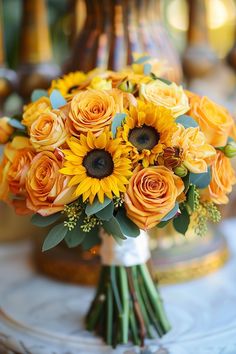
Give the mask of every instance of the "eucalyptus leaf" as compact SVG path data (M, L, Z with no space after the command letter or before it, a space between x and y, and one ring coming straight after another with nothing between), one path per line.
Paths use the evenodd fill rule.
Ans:
M87 233L82 230L80 226L81 226L81 223L78 222L74 229L73 228L70 232L68 229L65 239L65 241L68 247L71 248L75 247L81 244L84 240L87 235Z
M48 97L48 92L46 90L40 89L36 89L32 92L31 97L31 101L34 102L41 98L42 97Z
M159 77L157 77L157 75L155 79L161 81L166 84L169 85L173 84L172 83L172 82L166 79Z
M113 137L115 137L117 132L117 128L121 126L125 119L127 115L125 114L127 113L117 113L114 117L111 125L111 129Z
M184 177L182 179L184 183L185 188L184 192L186 193L188 191L190 183L190 180L189 173Z
M177 116L176 123L178 123L184 126L184 128L194 127L198 127L199 126L197 122L190 116L186 115L182 115L178 117Z
M45 239L42 248L43 252L48 250L56 246L64 239L66 235L68 230L64 225L64 223L60 223L52 228Z
M89 232L88 232L82 243L82 246L84 250L88 250L93 247L100 244L101 242L101 240L99 236L99 227L95 227Z
M132 221L127 217L125 209L119 209L117 213L116 217L119 223L121 230L123 234L129 237L135 237L139 236L140 232L140 230L138 226Z
M96 215L99 219L104 220L110 220L113 215L114 209L114 205L113 201L110 203L104 208L96 213Z
M189 179L190 183L196 185L198 188L203 189L207 187L210 184L211 180L211 171L209 167L208 170L206 173L202 173L198 174L192 173L189 174Z
M166 221L162 221L155 226L158 228L163 228L172 220L168 220Z
M39 227L46 227L50 225L51 225L57 221L58 221L61 216L61 213L57 213L47 216L43 216L39 214L34 214L31 219L31 223L36 226Z
M119 239L125 240L126 238L123 233L121 229L120 225L116 218L113 216L110 220L106 221L103 222L103 227L106 232L110 235L114 237L116 240Z
M53 109L57 109L65 105L67 102L60 92L59 90L53 90L50 96L50 101L53 108Z
M194 199L195 199L194 197L195 193L194 195L195 187L192 185L190 185L187 196L187 203L191 210L192 211L194 211Z
M167 221L173 218L177 213L179 209L179 205L176 201L174 208L162 219L162 223L163 221Z
M144 66L144 74L146 75L150 75L152 69L152 65L149 63L145 63Z
M136 64L142 64L151 59L151 56L146 55L148 56L143 56L139 58L132 63Z
M24 131L25 131L25 126L18 120L14 118L11 118L8 122L8 124L14 128Z
M89 216L93 215L97 213L101 210L105 208L106 206L112 202L112 200L106 197L105 198L103 203L100 203L97 197L92 204L91 204L88 203L85 209L85 212L87 216Z
M190 221L190 217L186 209L183 209L181 212L181 214L173 220L173 225L176 231L184 235L185 235L186 231L187 232Z

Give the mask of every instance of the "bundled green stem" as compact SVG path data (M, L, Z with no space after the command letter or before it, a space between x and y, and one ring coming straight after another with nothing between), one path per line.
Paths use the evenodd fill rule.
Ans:
M168 321L162 304L162 300L156 287L145 264L131 266L133 267L115 266L103 266L101 272L100 279L97 292L86 317L86 326L89 331L94 331L103 338L107 344L116 347L117 344L126 344L130 340L136 345L143 346L145 337L153 338L157 335L162 336L170 330L170 326Z

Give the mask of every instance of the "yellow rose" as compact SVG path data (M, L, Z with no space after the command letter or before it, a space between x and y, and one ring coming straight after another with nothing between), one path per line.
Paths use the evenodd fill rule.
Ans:
M34 212L45 216L50 215L63 210L65 205L68 204L76 199L74 195L75 187L68 187L70 177L62 175L59 171L62 167L63 163L62 159L58 159L55 154L49 151L43 151L36 155L32 161L26 180L26 190L28 194L27 203L27 207Z
M123 107L121 107L121 95L119 90L113 90L109 91L101 90L100 91L94 90L85 90L87 91L82 91L75 96L74 97L71 102L69 116L67 120L67 125L71 134L79 138L80 133L86 133L90 131L95 134L98 135L103 131L105 127L110 126L113 118L116 113L121 111Z
M3 158L0 167L0 199L3 200L8 201L8 197L10 189L9 188L9 182L8 178L9 174L9 171L18 153L22 151L23 150L32 148L32 147L28 138L18 136L13 139L10 143L6 144L5 149L4 147Z
M89 88L97 90L111 90L112 88L112 82L101 77L94 77L91 81L89 85Z
M202 193L202 198L207 200L212 201L217 204L227 204L229 200L227 195L232 191L232 185L236 184L236 179L235 172L231 164L230 159L225 156L222 152L218 150L216 158L212 166L212 177L211 182L207 189Z
M9 125L8 123L10 119L7 117L4 117L0 118L0 144L4 144L7 143L10 137L14 131L14 128Z
M216 147L226 146L227 141L228 137L231 133L233 129L234 123L233 119L226 109L215 103L206 97L200 97L191 93L188 93L190 101L190 109L189 113L198 123L201 129L205 135L208 143Z
M170 110L175 118L187 112L189 108L188 98L183 89L182 86L179 86L174 83L172 83L169 85L160 80L154 80L146 84L141 84L140 90L140 94L141 98L148 102L151 102L157 105L162 106Z
M64 144L68 136L67 131L65 127L65 121L66 117L62 110L53 110L46 113L42 113L38 118L32 125L30 129L30 140L36 151L50 150L53 151Z
M206 143L206 139L204 134L200 131L198 127L194 128L192 127L185 129L182 125L178 124L178 130L174 134L172 138L172 142L173 146L178 148L179 150L180 159L189 171L195 173L202 173L207 172L207 166L212 163L214 159L216 154L216 150L210 145Z
M184 189L183 181L170 170L163 166L157 166L140 169L140 165L134 172L129 182L125 196L125 206L127 215L136 225L142 229L150 229L158 224L163 218L166 215L174 208L176 201Z
M30 128L34 121L36 121L41 114L44 113L49 112L51 108L51 106L50 101L48 97L42 97L37 100L25 106L24 107L23 117L22 124L23 124L28 128Z

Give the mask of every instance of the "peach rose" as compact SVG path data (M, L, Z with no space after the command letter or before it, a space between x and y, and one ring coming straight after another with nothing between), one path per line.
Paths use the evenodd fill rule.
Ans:
M8 123L10 119L7 117L4 117L0 118L0 144L4 144L7 143L10 137L14 131L14 128L9 125Z
M9 171L18 154L26 149L32 149L32 147L28 138L16 136L11 142L6 145L4 149L2 163L1 161L0 168L0 199L8 202L8 198L10 190L8 176L9 178Z
M202 198L207 200L212 201L217 204L227 204L229 200L227 196L232 190L232 185L236 184L236 179L235 172L231 164L230 159L225 156L222 152L218 150L216 158L212 166L212 179L210 184L207 189L203 191Z
M8 180L9 188L12 193L16 195L25 195L25 187L26 177L32 161L35 155L34 149L30 148L25 148L18 151L17 151L11 164L8 171Z
M182 125L178 124L178 129L172 138L172 142L173 146L179 148L180 154L180 158L185 166L190 172L197 173L202 173L207 172L207 166L213 162L216 154L214 147L206 143L206 139L204 134L199 130L199 127L194 128L192 127L185 129Z
M32 144L37 151L49 150L53 151L64 144L68 136L67 131L65 127L65 119L66 117L61 110L53 110L46 113L42 113L35 122L31 125L30 132L30 139Z
M72 135L79 137L80 133L86 133L90 131L97 135L98 135L103 131L105 127L110 126L113 118L116 113L122 110L121 104L120 91L116 90L107 91L103 90L98 91L96 90L85 90L87 91L82 91L76 95L74 97L71 102L69 117L67 120L68 128Z
M206 97L200 97L192 93L188 93L190 102L190 110L188 114L192 116L198 123L201 129L205 135L208 143L216 147L226 146L227 140L233 129L234 123L233 119L226 109L215 103Z
M38 118L42 113L44 113L49 112L51 108L51 104L49 98L47 97L40 97L39 99L25 106L24 105L24 110L22 124L24 125L28 128L30 128L34 121L35 122Z
M163 166L150 167L142 169L139 165L130 180L125 195L125 206L127 215L136 225L142 229L150 229L158 224L163 218L166 215L174 208L176 200L184 190L184 186L183 181L170 170Z
M174 83L172 83L169 85L165 83L160 80L154 80L146 84L141 84L140 90L140 94L141 98L148 102L151 102L159 106L162 106L170 110L175 118L186 113L189 109L189 105L188 98L183 89L182 86L179 86Z
M51 151L43 151L36 155L33 160L26 179L26 190L28 194L27 203L27 207L34 212L45 216L50 215L63 210L65 204L67 204L75 200L74 192L76 187L68 187L68 185L70 178L61 174L59 171L62 167L63 163L62 159L58 159Z

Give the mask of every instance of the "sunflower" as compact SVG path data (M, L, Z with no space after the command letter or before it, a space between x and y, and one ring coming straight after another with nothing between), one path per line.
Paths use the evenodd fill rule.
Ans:
M107 129L97 137L91 132L86 135L81 134L79 139L71 138L68 142L69 150L64 150L65 158L64 167L59 171L63 174L72 176L68 186L77 186L75 193L76 193L76 197L82 196L84 201L89 200L90 204L92 204L96 195L100 203L104 203L104 197L106 196L111 199L115 196L119 197L121 192L125 192L128 179L131 175L131 163L129 159L124 156L123 147L120 142L120 139L112 139L111 134Z
M141 161L144 167L148 167L149 165L153 165L156 159L163 151L166 146L171 146L171 138L173 134L177 129L177 126L171 113L168 109L138 100L137 106L131 106L129 110L125 121L122 127L118 128L118 137L120 137L125 146L125 150L135 164Z
M76 72L70 73L66 75L65 75L61 78L52 81L49 91L50 92L55 89L59 90L64 97L70 99L76 92L77 91L82 89L86 87L89 83L89 81L86 74L82 72L78 71Z

